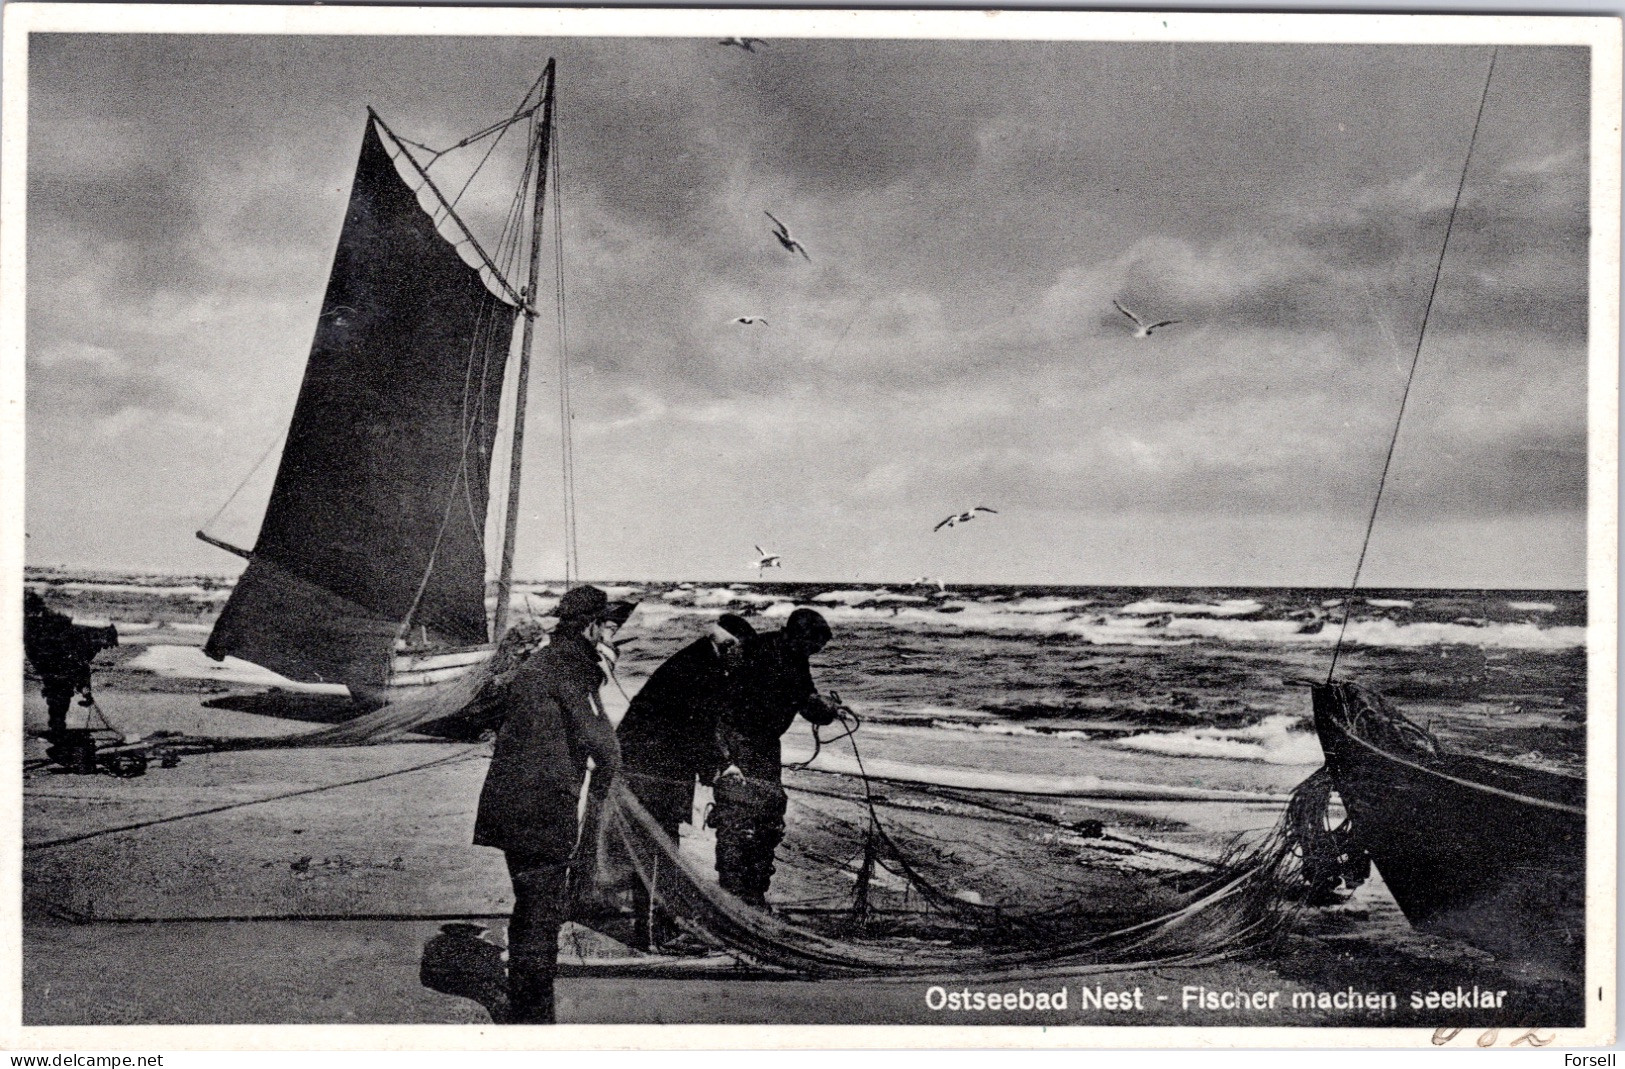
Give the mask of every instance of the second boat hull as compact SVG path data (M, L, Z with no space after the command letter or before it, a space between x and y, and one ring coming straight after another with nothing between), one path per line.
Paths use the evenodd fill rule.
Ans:
M1586 860L1583 781L1502 762L1439 752L1419 729L1398 718L1409 731L1392 735L1363 729L1362 716L1382 704L1348 683L1314 688L1315 721L1332 779L1348 812L1357 842L1367 851L1407 919L1419 929L1455 937L1512 960L1554 964L1576 970L1583 964Z

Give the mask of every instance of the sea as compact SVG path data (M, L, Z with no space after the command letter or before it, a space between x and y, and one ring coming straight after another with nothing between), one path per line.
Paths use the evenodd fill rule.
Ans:
M761 631L776 629L798 607L812 607L829 621L835 638L813 661L819 686L836 692L869 729L906 729L905 737L930 738L933 753L962 742L964 764L978 764L976 740L998 737L1053 743L1087 739L1116 752L1256 765L1313 766L1321 761L1310 720L1308 683L1334 676L1373 686L1448 747L1555 770L1585 772L1587 594L1577 590L1465 590L988 585L639 582L600 582L612 597L638 600L638 608L619 637L626 641L616 679L624 698L669 654L701 635L723 611L742 615ZM208 662L194 651L231 590L231 579L29 570L28 583L81 622L114 622L125 642L155 647L128 667L274 686L278 679L252 665ZM565 588L561 582L521 582L514 588L515 611L544 620Z

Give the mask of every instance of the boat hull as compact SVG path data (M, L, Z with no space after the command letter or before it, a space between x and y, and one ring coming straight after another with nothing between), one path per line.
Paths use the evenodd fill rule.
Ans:
M397 651L392 657L388 688L392 690L429 685L459 678L489 661L495 652L495 644L486 644L473 647L416 651L411 650Z
M453 648L398 649L392 654L388 676L383 686L376 687L350 685L354 696L370 704L385 704L430 688L453 682L481 669L495 655L495 644L483 644L476 646Z
M1419 930L1455 937L1512 960L1550 964L1577 971L1583 966L1586 862L1583 780L1469 756L1427 751L1424 733L1405 722L1415 749L1393 735L1371 739L1359 716L1349 715L1363 693L1345 683L1314 688L1315 722L1332 780L1349 815L1355 839L1370 856L1408 921Z

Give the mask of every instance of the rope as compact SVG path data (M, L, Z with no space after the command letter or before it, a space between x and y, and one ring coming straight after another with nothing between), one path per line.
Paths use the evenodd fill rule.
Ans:
M484 743L475 743L459 752L406 768L331 784L297 790L267 797L228 804L59 838L23 844L24 852L48 849L115 834L287 799L380 780L467 759L475 749L482 747Z
M525 235L521 229L535 172L534 132L526 147L524 167L505 219L497 255L505 271L511 274L517 272L525 243ZM500 481L489 488L488 500L506 500L512 489L509 464L493 465L493 471L497 472ZM486 527L486 540L487 561L500 557L505 536L504 524ZM524 293L527 304L535 299L532 294ZM508 454L511 461L511 437Z
M556 109L548 156L554 173L552 182L554 255L556 278L555 296L561 427L561 458L565 521L565 586L580 578L577 526L573 430L573 413L570 388L570 359L568 345L563 246L561 189L562 177L559 147L559 122Z
M1450 240L1479 130L1499 47L1492 51L1470 139L1431 285L1398 412L1380 476L1378 486L1347 597L1344 604L1343 616L1327 676L1327 683L1332 682L1352 609L1353 598L1366 557L1400 431L1406 407L1417 369Z
M521 102L520 109L510 118L497 123L440 152L433 152L433 157L425 169L438 160L440 156L475 142L493 133L497 135L454 197L446 205L448 211L456 205L494 153L509 128L522 121L529 119L541 106L541 102L526 108L525 104L542 84L546 76L544 72L527 92ZM523 172L514 201L516 205L521 202L533 165L532 154L527 151ZM510 206L510 213L503 230L503 240L507 240L510 227L518 227L514 206ZM499 241L499 251L503 244Z
M526 298L519 293L502 273L469 228L449 205L444 195L424 168L376 113L372 113L372 119L389 137L394 146L391 157L397 161L404 158L437 200L443 205L447 205L446 217L456 224L464 239L451 244L459 246L466 242L510 300L518 307L527 307ZM391 151L386 141L386 151ZM435 215L429 214L432 221Z
M282 443L286 436L286 429L272 439L269 444L221 506L205 521L199 525L199 530L206 530L214 524L235 499L277 446Z
M430 154L431 158L425 168L433 165L440 157L472 144L494 133L503 134L509 127L527 119L541 106L541 102L526 108L526 104L542 85L546 76L544 72L528 90L522 99L519 108L510 118L496 122L486 128L466 137L461 141L443 150L436 150L425 144L404 138L398 138L403 142L422 149ZM481 159L481 167L490 154L488 150L486 157Z
M195 923L262 923L351 922L448 922L477 920L508 921L512 912L497 913L473 912L458 913L402 912L241 914L184 916L101 916L72 908L34 894L34 900L57 917L77 925L141 925Z
M813 753L804 761L783 766L793 770L805 770L815 762L819 755L823 745L827 742L831 744L853 736L861 726L862 721L856 712L843 704L839 706L836 715L845 730L841 733L826 740L821 737L820 725L812 724L812 731L815 744Z

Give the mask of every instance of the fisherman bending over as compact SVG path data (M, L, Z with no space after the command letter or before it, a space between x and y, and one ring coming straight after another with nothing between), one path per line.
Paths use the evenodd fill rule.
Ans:
M508 989L512 1023L553 1023L559 933L567 912L568 864L578 837L578 804L589 756L595 765L593 791L602 797L620 766L619 748L597 692L605 680L595 647L619 624L604 592L590 585L567 590L556 610L558 620L549 645L530 656L515 673L508 690L508 705L479 801L473 843L503 849L516 900L508 930Z
M724 704L730 699L729 674L736 674L744 661L741 640L756 636L751 624L735 614L723 614L708 635L682 648L657 668L631 702L617 730L628 787L676 846L680 825L691 822L696 776L709 785L716 771L725 764L716 738ZM651 911L650 892L641 881L633 881L634 935L641 949L650 950L668 942L678 934L669 916L658 907Z
M100 650L118 646L118 635L113 625L97 627L74 624L70 617L49 607L40 595L31 590L24 593L23 641L25 656L42 681L42 691L47 707L49 737L56 740L65 732L67 712L74 694L82 695L81 704L88 706L93 700L91 689L91 664Z
M714 780L715 802L710 820L717 831L716 866L721 887L759 909L768 909L765 897L774 869L774 854L784 835L787 800L781 781L781 738L798 715L818 726L834 722L841 708L837 700L819 695L810 673L809 658L821 650L833 635L822 615L805 607L792 612L783 630L744 641L744 664L731 681L734 699L725 706L718 733L724 767Z

